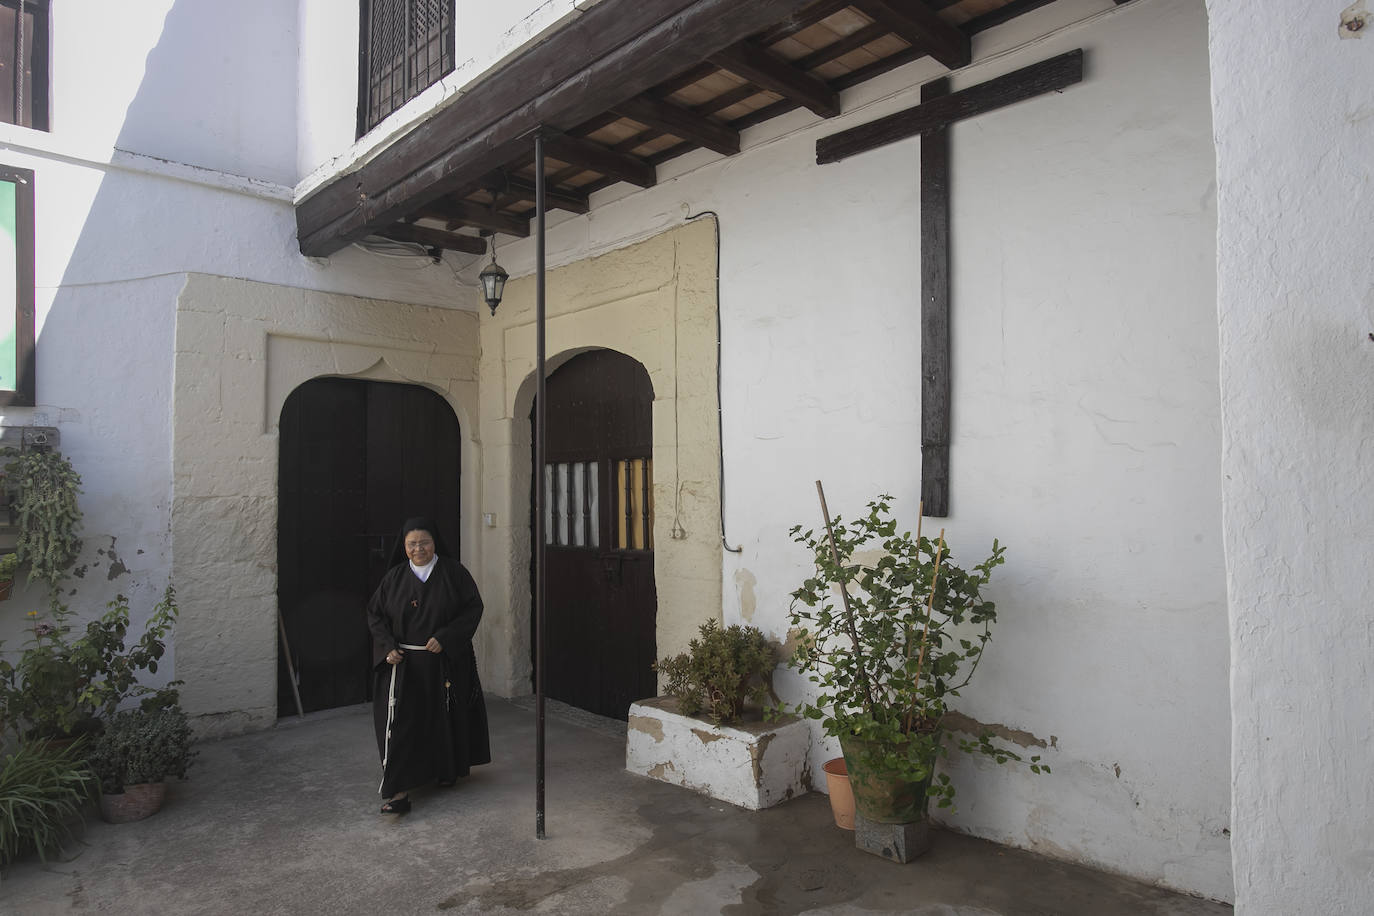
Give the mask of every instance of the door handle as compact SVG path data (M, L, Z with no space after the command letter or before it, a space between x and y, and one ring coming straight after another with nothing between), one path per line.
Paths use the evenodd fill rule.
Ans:
M609 554L602 556L603 571L607 582L618 587L622 581L622 570L623 558L618 555Z

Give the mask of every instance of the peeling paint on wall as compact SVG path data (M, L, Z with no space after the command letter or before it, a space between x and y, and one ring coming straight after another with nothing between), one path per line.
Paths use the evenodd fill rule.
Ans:
M664 736L661 720L649 717L631 715L628 720L628 729L642 732L652 737L655 742L661 742Z
M1342 11L1337 35L1342 39L1362 38L1370 28L1370 16L1366 6L1366 0L1358 0L1353 5Z
M1051 735L1048 741L1024 730L1011 728L999 723L984 723L957 712L948 712L944 719L944 725L948 728L974 735L989 733L996 737L1025 748L1036 747L1040 748L1057 747L1057 736Z
M741 618L746 623L751 623L757 606L755 587L757 583L757 577L747 569L741 568L735 572L734 576L738 598Z
M701 729L694 728L690 731L704 744L709 744L715 741L720 740L723 736L719 734L714 734L708 731Z

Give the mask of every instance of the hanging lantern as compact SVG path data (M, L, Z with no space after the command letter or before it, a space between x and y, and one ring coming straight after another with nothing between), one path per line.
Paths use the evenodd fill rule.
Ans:
M478 278L481 284L483 296L490 309L493 316L502 299L504 288L509 275L506 271L497 264L495 254L494 235L491 242L491 262L481 272Z

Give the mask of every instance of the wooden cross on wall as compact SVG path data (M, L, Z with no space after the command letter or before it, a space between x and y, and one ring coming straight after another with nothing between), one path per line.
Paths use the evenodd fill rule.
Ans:
M950 234L949 128L953 123L1080 82L1083 75L1083 50L1078 49L951 94L947 77L922 85L922 104L818 140L817 164L830 163L920 134L922 304L921 327L922 499L926 516L944 517L949 514L949 452L951 392L949 240Z

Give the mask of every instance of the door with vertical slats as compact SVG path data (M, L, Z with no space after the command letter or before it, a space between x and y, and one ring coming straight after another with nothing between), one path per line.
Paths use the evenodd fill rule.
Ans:
M656 693L656 594L653 565L652 387L647 371L637 361L613 351L599 350L576 356L548 377L546 466L535 473L535 485L544 487L547 572L546 609L546 695L596 713L625 720L630 703Z

